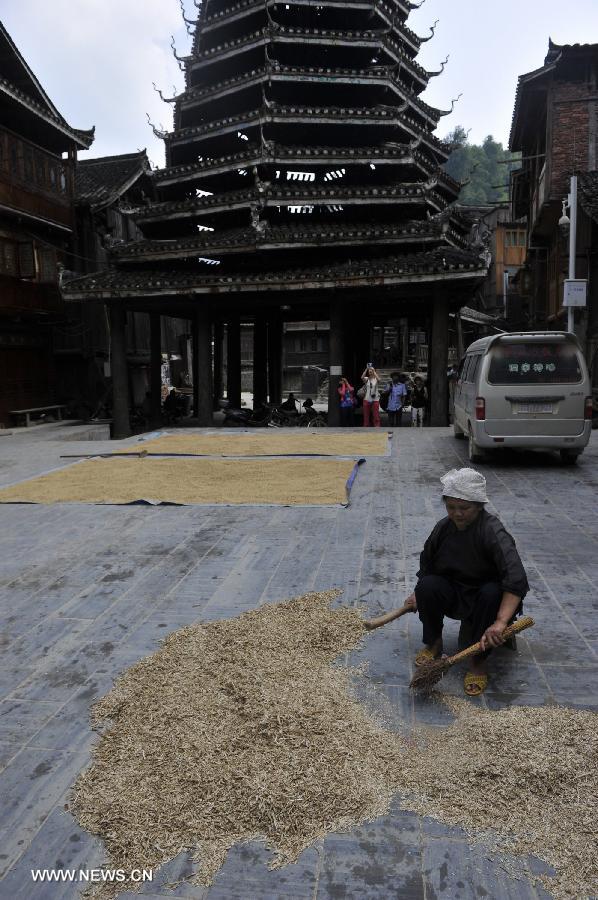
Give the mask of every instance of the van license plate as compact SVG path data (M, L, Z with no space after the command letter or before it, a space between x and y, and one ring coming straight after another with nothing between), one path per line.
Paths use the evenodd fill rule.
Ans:
M554 407L552 403L516 403L514 411L517 414L538 414L547 413L552 414L554 410Z

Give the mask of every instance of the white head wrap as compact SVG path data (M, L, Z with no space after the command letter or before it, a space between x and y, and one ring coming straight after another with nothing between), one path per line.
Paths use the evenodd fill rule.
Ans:
M443 497L451 497L472 502L487 503L488 499L486 493L486 480L483 475L471 468L463 468L459 469L454 469L450 471L440 479L443 486Z

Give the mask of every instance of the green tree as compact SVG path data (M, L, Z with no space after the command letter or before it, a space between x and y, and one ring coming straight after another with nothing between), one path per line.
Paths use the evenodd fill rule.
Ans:
M459 202L468 205L491 205L507 201L509 194L508 188L510 172L520 167L519 157L508 152L500 142L495 141L492 135L488 135L481 145L471 144L468 139L468 133L462 126L458 126L444 139L452 148L451 154L444 167L448 174L460 182L466 182L459 196Z

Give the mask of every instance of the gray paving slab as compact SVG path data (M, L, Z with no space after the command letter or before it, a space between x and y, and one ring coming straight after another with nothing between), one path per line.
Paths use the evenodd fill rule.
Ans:
M51 813L66 802L68 789L79 771L89 763L90 735L85 746L79 747L77 751L39 749L26 747L12 759L0 773L0 795L3 799L2 815L0 821L0 887L5 876L28 848L40 828Z
M95 736L89 727L89 707L129 665L155 650L164 635L193 621L220 619L313 589L342 588L342 600L374 615L398 604L414 585L422 543L443 511L439 496L439 475L465 461L465 446L446 429L400 429L392 441L391 457L369 459L356 478L349 508L187 507L108 507L80 504L0 505L0 792L0 897L76 898L77 886L31 886L31 867L92 867L102 859L99 842L80 831L64 807L71 783L87 762ZM555 456L537 453L498 457L484 467L492 505L514 535L531 579L526 611L536 619L536 628L519 637L517 654L504 650L494 653L489 691L476 702L483 708L556 704L598 709L598 527L595 486L598 445L594 439L576 468L562 468ZM462 832L407 813L394 803L390 815L342 835L331 835L301 856L296 865L270 871L271 854L258 842L234 848L210 889L196 888L183 881L173 895L191 900L269 900L273 898L470 898L540 898L548 895L505 872L500 860L470 847ZM367 675L356 680L355 692L388 727L407 733L414 723L441 728L453 719L445 706L412 695L407 687L421 635L418 619L412 615L374 634L338 664L367 664ZM83 441L76 426L58 423L17 432L0 443L0 487L65 465L64 452L95 452L136 443ZM142 889L146 898L173 896L167 885L192 873L190 856L182 854ZM442 690L462 697L461 673L452 671L442 683ZM458 623L447 623L446 649L456 648Z
M92 869L101 866L105 854L100 841L79 828L70 813L57 806L43 822L25 851L0 882L0 898L24 900L70 900L78 895L78 886L84 887L84 883L76 881L72 882L52 883L33 882L32 871L47 870L75 871Z
M60 708L62 704L58 702L12 699L5 699L0 704L0 740L10 743L23 743L29 740Z

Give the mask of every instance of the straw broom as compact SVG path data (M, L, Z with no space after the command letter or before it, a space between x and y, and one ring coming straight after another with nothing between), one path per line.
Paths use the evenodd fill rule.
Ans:
M453 665L478 654L482 651L481 643L477 642L464 650L448 658L437 660L425 665L415 674L410 683L410 688L416 691L426 692L431 690ZM505 629L502 636L504 641L536 623L531 617L523 617Z

